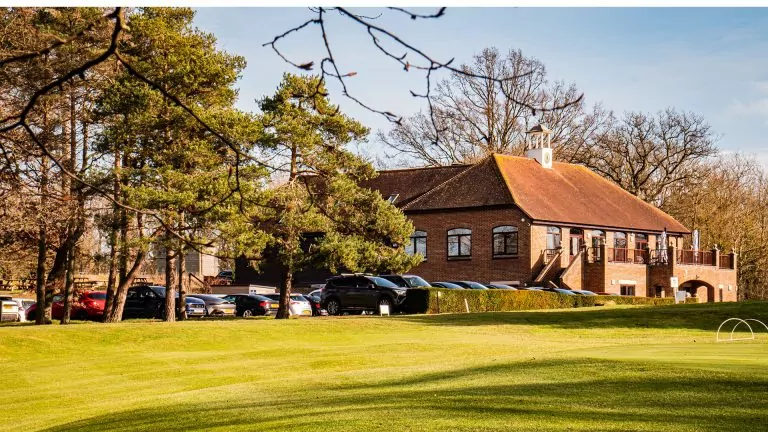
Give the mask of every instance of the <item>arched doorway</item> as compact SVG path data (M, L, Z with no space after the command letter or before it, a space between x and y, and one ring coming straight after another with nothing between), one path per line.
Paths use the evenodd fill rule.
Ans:
M715 287L708 283L700 280L690 280L679 284L679 290L688 292L691 297L699 298L699 302L716 302L717 300Z

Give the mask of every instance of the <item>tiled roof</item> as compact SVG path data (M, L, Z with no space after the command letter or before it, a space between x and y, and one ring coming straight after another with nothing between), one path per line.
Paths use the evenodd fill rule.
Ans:
M666 213L630 194L614 183L579 165L554 162L552 169L546 169L533 159L495 154L474 165L446 166L448 167L384 171L366 186L380 190L385 199L394 194L400 194L395 203L406 212L443 209L481 207L495 205L516 205L534 221L606 228L620 228L640 231L659 232L665 229L671 233L689 233L688 229Z
M689 230L671 216L622 189L621 187L581 165L554 162L552 169L544 169L534 159L502 155L493 155L494 159L516 204L534 220L603 227L622 228L659 232L665 229L673 233L689 233Z
M424 194L434 189L443 183L471 167L473 165L452 165L448 166L402 169L381 171L377 177L364 183L363 186L378 190L385 199L397 194L397 198L393 203L399 207L403 207Z

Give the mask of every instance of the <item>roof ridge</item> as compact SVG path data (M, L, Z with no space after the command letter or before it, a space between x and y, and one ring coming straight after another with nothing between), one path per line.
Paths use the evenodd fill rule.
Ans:
M435 169L457 168L462 167L470 167L475 164L450 164L452 165L428 166L420 167L400 168L380 170L376 171L380 173L392 172L413 171Z
M456 179L461 177L474 169L479 166L487 160L491 156L489 156L474 164L466 164L470 167L461 172L447 179L434 187L420 196L403 207L403 210L405 210L412 206L413 204L417 203L426 197L434 193L448 183Z

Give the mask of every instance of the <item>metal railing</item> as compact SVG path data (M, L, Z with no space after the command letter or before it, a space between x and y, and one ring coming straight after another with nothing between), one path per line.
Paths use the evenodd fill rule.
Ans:
M714 266L715 264L714 254L710 251L683 250L679 250L677 253L677 264L688 265L693 265Z
M608 262L642 264L647 264L649 261L648 251L641 249L615 248L607 248L607 258Z
M562 250L560 249L545 249L543 253L543 263L546 265Z
M649 251L649 265L657 266L668 265L669 263L669 251L666 249L655 249Z
M730 254L720 254L719 268L724 269L733 269L733 261Z
M587 249L586 247L587 255L587 262L590 263L594 263L601 262L602 260L601 247L588 247Z

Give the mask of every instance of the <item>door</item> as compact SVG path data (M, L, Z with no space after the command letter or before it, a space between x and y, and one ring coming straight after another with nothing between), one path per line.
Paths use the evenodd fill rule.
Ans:
M140 316L141 305L141 301L139 293L138 288L133 287L128 289L123 313L123 318L134 318Z
M584 243L584 235L583 230L575 228L571 228L570 231L570 256L573 257L577 255L581 249Z
M375 286L371 281L364 277L356 277L356 286L351 290L355 293L353 294L354 302L354 306L358 308L364 308L369 309L374 308L378 297Z

